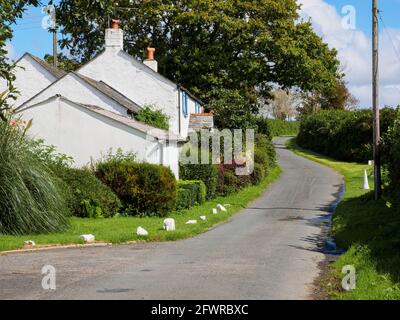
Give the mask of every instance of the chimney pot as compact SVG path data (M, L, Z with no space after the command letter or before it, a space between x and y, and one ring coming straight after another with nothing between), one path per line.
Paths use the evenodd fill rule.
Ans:
M112 29L119 29L119 27L120 21L117 19L112 19Z
M145 60L154 60L154 53L156 50L155 48L149 47L147 49L147 59Z

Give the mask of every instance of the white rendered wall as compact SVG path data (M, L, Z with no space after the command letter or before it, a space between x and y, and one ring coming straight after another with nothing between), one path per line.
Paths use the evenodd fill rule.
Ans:
M19 91L19 95L16 101L10 101L15 107L19 106L24 102L38 93L56 80L56 78L29 56L25 54L18 63L16 68L14 69L15 73L16 79L13 84L15 88ZM6 82L3 80L0 84L0 92L6 89Z
M161 110L170 117L170 128L174 133L178 133L179 126L178 119L178 90L175 84L154 72L140 62L136 61L132 57L128 57L126 53L112 48L107 48L104 52L96 58L81 68L78 72L83 75L87 76L96 80L102 80L106 83L125 95L130 99L141 106L147 105L152 105Z
M156 164L163 164L170 167L178 179L178 149L174 148L167 150L169 157L164 157L165 151L160 143L156 141L151 142L146 139L146 134L102 115L97 114L85 108L61 99L54 99L23 111L22 112L24 120L33 120L32 126L27 133L32 137L45 139L46 143L57 147L57 152L66 154L73 157L75 162L74 165L80 167L88 164L93 160L98 160L111 149L115 152L119 148L126 152L129 151L136 153L138 160Z

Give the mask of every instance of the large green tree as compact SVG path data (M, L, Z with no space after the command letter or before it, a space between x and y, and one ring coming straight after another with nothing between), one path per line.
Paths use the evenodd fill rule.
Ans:
M153 46L157 48L157 56L161 73L184 86L208 102L214 100L218 89L233 90L245 96L251 104L255 104L259 95L269 96L271 83L276 83L283 87L297 87L305 91L327 92L333 88L340 77L339 66L335 50L331 50L313 30L309 21L301 21L298 14L299 6L295 0L120 0L117 7L113 0L61 0L57 13L63 36L61 46L69 49L72 55L82 62L88 61L101 51L104 45L104 31L108 24L109 18L119 18L125 31L125 49L132 55L142 59L146 46Z

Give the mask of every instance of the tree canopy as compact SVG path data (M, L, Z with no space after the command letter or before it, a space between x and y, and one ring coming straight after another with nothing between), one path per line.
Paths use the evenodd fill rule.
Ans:
M58 21L64 38L60 41L62 48L68 48L71 54L81 62L89 61L104 48L104 32L108 25L110 18L118 18L125 32L125 51L138 58L143 58L146 46L157 47L156 58L159 62L161 73L192 91L207 102L211 100L209 93L219 89L234 90L243 94L255 104L259 95L268 96L271 89L270 84L274 83L287 88L295 86L305 91L329 92L333 88L340 77L339 64L336 51L331 49L315 34L309 21L301 21L298 12L299 6L295 0L134 0L120 0L117 7L112 0L61 0L57 12Z

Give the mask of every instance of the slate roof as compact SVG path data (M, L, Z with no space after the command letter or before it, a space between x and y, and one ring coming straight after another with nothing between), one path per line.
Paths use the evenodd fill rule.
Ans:
M110 98L126 108L131 111L135 113L142 109L140 106L115 89L104 82L102 81L97 81L91 78L84 76L83 75L76 72L72 72L74 75L78 77Z
M58 79L62 77L66 74L66 72L62 70L57 68L43 60L29 53L24 54L30 57L38 63L51 74Z

